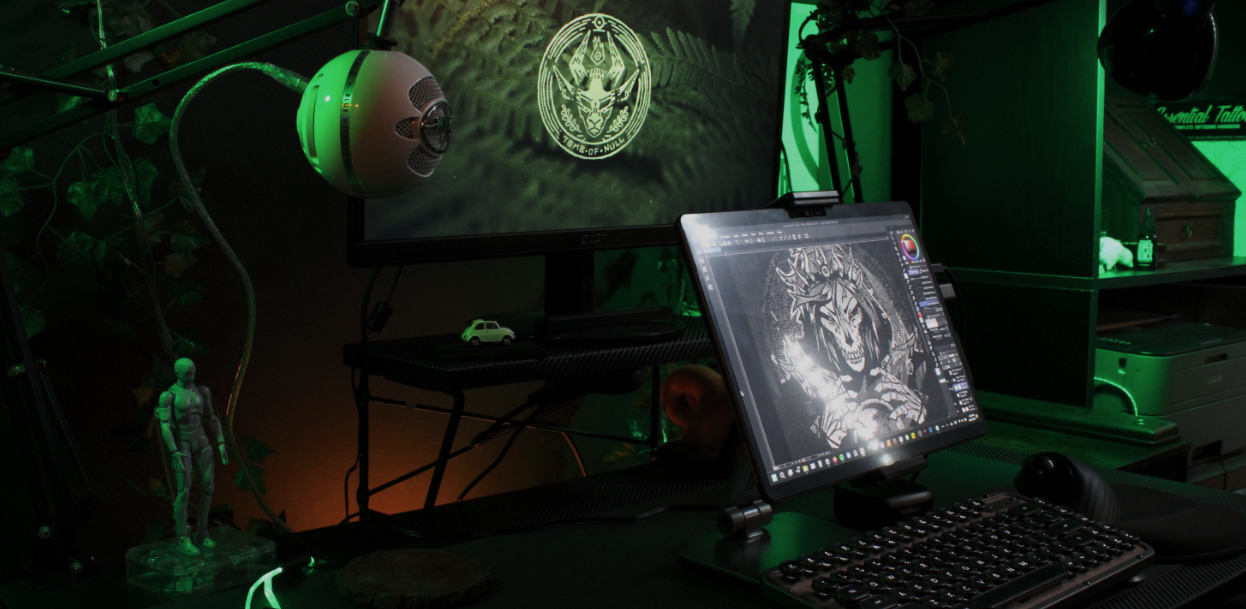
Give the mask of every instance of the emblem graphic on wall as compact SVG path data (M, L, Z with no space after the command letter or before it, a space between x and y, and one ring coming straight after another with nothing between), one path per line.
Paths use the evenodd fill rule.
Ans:
M601 159L614 155L628 145L641 129L649 107L651 88L650 64L639 37L622 21L606 14L586 14L569 22L560 29L548 45L541 61L538 78L538 100L544 127L563 149L574 156L585 159Z

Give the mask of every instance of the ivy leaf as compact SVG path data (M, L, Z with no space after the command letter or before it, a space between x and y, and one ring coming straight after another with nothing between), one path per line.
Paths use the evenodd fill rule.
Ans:
M179 233L172 236L170 241L175 252L190 255L194 250L209 244L208 240L197 236Z
M246 448L247 459L257 464L262 464L270 454L277 453L274 449L253 437L249 436L245 436L241 438Z
M0 177L0 216L9 217L21 210L24 206L24 202L21 196L16 181L9 177Z
M904 4L904 13L906 17L916 17L924 15L935 8L935 3L931 0L907 0Z
M57 112L63 112L90 101L87 98L79 96L75 96L62 93L57 93Z
M841 72L841 77L846 84L851 84L855 76L855 69L849 66L844 68Z
M84 217L89 221L92 219L99 204L99 202L95 199L93 190L87 182L73 182L68 188L67 199L69 202L79 208Z
M906 90L917 78L917 74L912 65L901 62L897 62L892 64L888 70L888 74L902 91Z
M966 130L968 121L962 114L955 114L944 119L942 123L942 131L943 135L952 136L959 140L962 145L967 145L967 139Z
M905 105L908 112L908 119L914 123L933 119L935 110L935 104L920 94L914 94L905 99Z
M171 276L175 278L180 278L183 272L184 272L197 261L193 255L189 253L184 253L177 252L169 254L163 264L166 272Z
M71 262L92 251L96 241L94 237L80 230L75 231L58 246L57 254L62 263Z
M160 243L161 239L160 228L165 216L162 212L156 212L145 217L141 231L142 238L147 244L154 245Z
M9 157L0 162L0 176L10 176L22 173L33 168L34 164L34 157L32 148L19 146L11 149Z
M197 341L193 334L189 336L180 333L174 340L172 347L175 353L179 358L188 357L193 357L205 354L209 351L207 347Z
M107 256L108 248L108 243L104 240L97 240L93 248L94 260L97 266L102 266Z
M201 283L189 281L185 281L174 287L174 303L181 306L189 306L200 302L204 297L206 290L206 286Z
M138 195L140 203L145 207L150 206L151 192L151 186L158 174L158 170L149 158L143 157L134 161L133 168L136 179Z
M180 46L181 55L180 59L184 64L204 57L208 48L212 46L218 39L205 32L198 31L188 34L182 38Z
M957 64L955 62L952 54L940 51L936 53L936 58L934 62L934 76L940 80L945 80L955 68Z
M122 38L129 38L148 31L155 27L155 20L143 7L139 2L131 0L114 7L105 6L105 13L104 24L114 34Z
M127 69L134 73L139 73L144 65L154 59L154 54L149 51L145 50L130 55L124 58L123 62Z
M867 60L873 60L881 57L881 52L878 36L870 31L860 35L855 42L849 44L848 48Z
M91 187L95 198L99 203L108 202L120 206L127 198L124 175L120 168L115 166L106 168L96 172L92 176Z
M170 118L160 112L155 103L150 103L138 108L135 112L135 118L134 135L136 139L148 144L154 144L160 137L168 132L170 123Z
M251 491L251 487L244 473L242 468L246 468L255 482L256 489L259 494L266 494L266 488L263 479L263 469L251 463L243 463L238 472L236 472L233 478L236 486L240 491L247 492Z
M20 306L19 309L24 330L28 339L42 332L45 328L46 324L46 320L44 312L31 306Z

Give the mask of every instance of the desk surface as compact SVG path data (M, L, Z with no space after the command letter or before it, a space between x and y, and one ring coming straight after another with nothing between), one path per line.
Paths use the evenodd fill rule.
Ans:
M430 390L447 391L493 386L535 380L560 379L641 368L648 365L695 360L713 355L714 351L703 318L688 318L682 335L672 340L630 346L601 348L548 348L542 358L510 359L438 359L438 342L459 340L452 335L391 340L344 345L343 360L347 366L411 386ZM483 355L496 356L502 347L488 347L496 351Z
M684 569L674 560L672 546L713 531L713 511L667 511L637 522L564 525L515 535L499 535L451 545L438 544L445 550L472 558L491 568L503 584L496 594L470 607L569 607L581 608L690 607L757 608L765 605L759 588ZM1100 602L1100 609L1172 608L1188 603L1205 608L1212 599L1200 595L1241 591L1246 585L1246 554L1234 558L1178 568L1154 567L1146 581ZM930 467L919 480L935 492L937 506L1009 486L1018 469L1020 452L973 443L930 456ZM310 576L299 588L278 593L283 606L304 609L349 609L355 606L340 599L334 591L334 572ZM1210 503L1220 503L1246 510L1246 497L1123 472L1105 472L1108 482L1158 488ZM725 488L711 487L671 500L648 500L613 513L637 514L662 504L694 505L718 502ZM832 511L829 491L798 498L778 507L779 511L796 511L830 520ZM236 608L242 606L245 590L238 589L179 604L179 609ZM840 527L844 540L858 532ZM810 540L811 546L824 545L835 540Z

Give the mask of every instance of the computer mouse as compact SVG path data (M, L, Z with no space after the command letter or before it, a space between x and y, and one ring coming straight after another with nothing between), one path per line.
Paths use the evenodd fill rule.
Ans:
M1119 502L1115 492L1099 474L1089 467L1071 458L1057 452L1043 452L1028 457L1023 461L1021 470L1014 480L1015 486L1020 493L1029 497L1043 498L1064 506L1104 523L1113 524L1119 520L1120 514Z

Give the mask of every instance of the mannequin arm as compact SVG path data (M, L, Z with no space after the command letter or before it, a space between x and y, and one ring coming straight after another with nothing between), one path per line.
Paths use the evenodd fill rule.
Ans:
M172 433L172 405L173 397L171 393L166 391L162 393L159 399L159 404L154 413L160 423L161 435L170 455L176 453L178 449Z
M207 386L198 386L204 398L204 415L206 426L211 433L214 440L214 444L220 445L225 442L220 422L216 414L210 390Z

